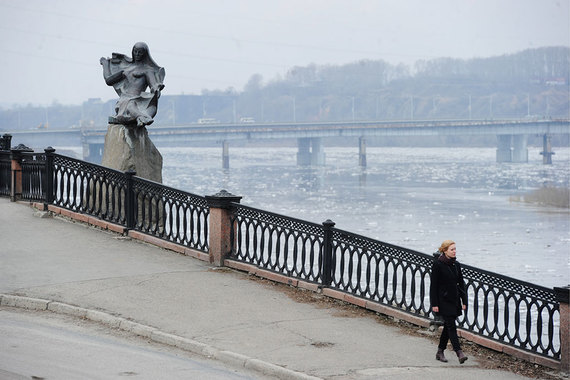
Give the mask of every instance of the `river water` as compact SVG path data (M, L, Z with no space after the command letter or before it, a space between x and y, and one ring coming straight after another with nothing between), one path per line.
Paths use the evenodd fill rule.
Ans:
M337 228L426 253L433 253L444 239L452 239L457 242L458 260L467 264L547 287L564 286L570 283L570 210L516 202L511 198L548 184L568 187L570 175L570 148L554 148L553 165L543 165L538 148L529 147L529 162L525 164L495 163L495 148L413 148L367 147L367 169L358 167L358 148L325 148L326 167L297 167L295 147L230 147L230 170L221 169L221 147L162 148L164 162L163 180L166 185L200 195L212 195L223 189L243 197L241 204L317 223L330 219L335 222Z

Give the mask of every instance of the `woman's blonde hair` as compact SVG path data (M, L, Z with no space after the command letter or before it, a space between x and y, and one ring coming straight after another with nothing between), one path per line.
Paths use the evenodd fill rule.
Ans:
M450 240L444 240L438 250L440 253L444 253L451 245L456 244L454 241Z

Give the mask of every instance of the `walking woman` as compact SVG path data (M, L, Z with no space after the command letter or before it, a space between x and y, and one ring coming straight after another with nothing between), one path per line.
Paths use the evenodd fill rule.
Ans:
M467 307L467 295L460 264L456 260L456 243L450 240L445 240L437 251L441 254L433 263L431 275L430 300L433 312L441 316L444 322L443 329L440 339L436 356L437 361L448 362L444 355L444 351L447 346L449 340L451 340L453 349L456 353L460 363L463 364L467 359L460 347L455 321Z

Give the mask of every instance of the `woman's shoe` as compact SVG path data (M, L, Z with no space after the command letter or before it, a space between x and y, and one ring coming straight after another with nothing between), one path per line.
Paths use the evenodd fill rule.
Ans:
M466 360L467 362L468 357L463 354L462 350L457 350L456 353L459 360L460 364L463 364Z
M444 350L438 349L438 350L436 354L436 360L438 360L444 362L448 362L444 355Z

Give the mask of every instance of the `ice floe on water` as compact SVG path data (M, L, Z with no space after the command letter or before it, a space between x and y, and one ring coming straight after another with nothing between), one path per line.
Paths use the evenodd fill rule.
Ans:
M547 286L562 286L570 283L570 215L567 210L529 206L508 200L510 196L548 185L569 187L570 167L570 149L554 147L553 165L543 165L539 147L529 147L529 163L495 163L495 148L407 148L367 147L367 168L358 167L358 147L326 148L326 167L297 167L296 162L296 148L248 148L230 147L230 170L222 169L221 148L171 148L161 149L164 159L163 179L166 185L200 195L212 195L223 189L243 197L241 204L318 223L332 218L337 228L427 253L433 253L442 241L451 238L457 242L458 257L462 262L513 277Z

